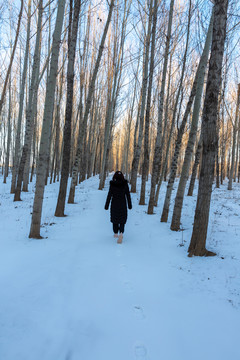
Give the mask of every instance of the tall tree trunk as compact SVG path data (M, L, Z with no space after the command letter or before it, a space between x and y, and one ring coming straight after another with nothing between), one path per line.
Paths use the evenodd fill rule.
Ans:
M173 16L174 0L171 0L170 7L168 22L168 27L166 41L165 51L164 56L164 60L162 76L161 89L159 98L158 113L158 117L157 134L155 144L153 162L152 168L151 185L150 195L148 207L148 214L153 214L154 204L155 193L155 189L157 182L160 167L161 149L161 134L162 124L164 105L164 99L166 79L167 73L167 69L169 53L171 36L172 24Z
M171 166L170 174L167 187L163 209L161 218L161 222L167 222L170 204L171 196L176 175L177 171L178 158L182 144L182 139L186 125L196 93L197 89L197 85L200 72L200 68L203 72L203 64L205 60L205 68L207 65L206 61L208 57L207 49L209 37L211 36L211 29L209 26L208 32L203 51L202 55L200 59L198 67L192 87L188 102L185 111L182 122L178 131L177 139L176 140L174 153L172 161Z
M130 7L127 8L127 4L126 0L125 0L124 5L124 12L122 24L120 43L118 54L114 54L113 53L114 59L117 55L117 62L115 66L114 80L113 85L110 103L109 106L109 110L107 113L105 127L104 147L102 165L100 176L99 190L103 190L105 183L106 173L105 168L108 168L107 163L107 151L109 156L111 134L114 117L117 99L119 94L120 84L122 72L122 67L124 50L124 46L126 35L127 18L128 18ZM117 32L116 35L115 43L117 40ZM114 47L117 47L117 42Z
M22 77L21 81L20 94L19 108L17 124L17 131L16 135L15 144L14 158L12 174L11 189L11 194L15 193L16 181L19 166L20 150L20 141L21 129L23 110L24 99L25 91L25 87L27 72L28 59L29 49L30 36L31 14L31 1L33 0L28 0L28 14L27 31L26 42L24 60Z
M87 125L87 121L90 110L92 99L94 92L95 83L100 63L104 47L104 45L109 26L111 20L114 4L114 0L111 0L108 16L105 26L101 41L98 52L98 54L93 73L89 86L84 115L82 124L81 129L80 135L78 138L77 151L74 162L72 176L69 196L68 203L74 203L75 191L75 187L77 184L78 167L81 154L82 154L83 136L85 129Z
M8 98L9 103L8 110L8 127L7 125L8 130L7 143L7 148L5 162L4 179L3 183L6 183L6 178L8 177L9 167L10 150L11 136L11 109L12 105L11 94L11 78L10 76L9 83L9 100Z
M28 147L28 149L25 162L22 183L22 191L28 192L28 188L29 178L30 166L31 152L34 124L35 119L37 116L38 92L39 83L38 78L39 80L40 64L41 41L41 39L40 38L39 51L39 57L38 59L35 77L35 84L33 88L33 95L31 99L32 105L31 104L31 109L28 113L29 118L28 121L30 132ZM41 27L40 30L38 31L41 31Z
M221 80L222 64L226 31L227 12L228 6L228 0L215 0L214 9L213 35L212 40L211 55L209 65L209 69L206 89L206 93L203 110L202 124L203 130L203 149L201 169L197 202L193 227L193 231L189 248L189 256L203 256L216 255L212 252L206 250L206 241L208 225L212 188L214 177L214 166L217 146L216 131L217 112L218 106L220 84Z
M0 103L0 117L1 119L3 105L4 103L7 87L8 82L11 71L13 61L17 44L18 39L20 30L21 21L23 9L24 2L25 1L21 0L21 5L19 14L18 18L18 22L15 39L13 49L11 54L10 61L7 72L6 77L4 83L3 89L1 94ZM1 126L1 122L0 124Z
M59 50L60 46L63 21L65 4L65 0L59 0L58 2L57 19L56 17L55 29L53 34L52 53L51 58L49 75L47 81L45 100L42 130L38 162L37 167L37 174L35 195L34 199L32 219L30 232L29 237L32 238L41 238L40 233L40 228L44 191L45 181L47 154L49 142L49 136L50 124L52 120L52 111L54 104L56 82L58 67Z
M240 84L238 84L237 100L236 107L235 117L235 121L233 125L233 140L232 147L231 162L231 166L230 170L228 186L228 190L232 190L232 182L234 169L235 161L236 143L238 122L240 99Z
M193 194L194 186L196 178L197 173L197 169L200 162L200 160L202 149L202 131L198 142L198 143L195 155L195 159L193 167L192 172L190 183L187 196L192 196Z
M63 152L62 165L60 185L57 204L55 212L55 216L60 217L64 216L65 203L66 197L67 185L69 173L69 169L71 148L71 128L72 114L73 96L74 74L74 69L76 49L76 45L78 30L79 15L80 13L81 0L75 1L73 19L72 18L71 4L72 0L71 0L70 5L69 23L68 44L68 57L67 80L67 96L65 116L64 134L63 143Z
M176 196L175 201L172 219L171 226L171 230L176 231L180 229L181 214L185 190L188 178L192 155L196 139L198 124L203 88L205 75L205 71L207 64L208 58L212 37L213 15L212 15L209 26L209 38L206 43L207 47L205 57L200 70L197 83L197 87L194 105L190 132L187 145L183 164L180 179Z
M147 92L148 76L149 55L150 45L151 28L152 20L152 11L150 11L149 15L147 35L146 34L145 51L143 70L142 88L141 93L141 103L139 123L138 139L133 159L132 163L131 178L131 192L136 193L137 174L138 170L141 153L142 141L143 135L144 119L146 99ZM149 8L152 9L153 0L150 0L150 4Z
M153 11L152 29L151 52L150 64L149 75L149 82L148 89L147 102L145 119L145 123L144 146L144 157L142 171L142 178L140 198L139 205L145 205L145 195L146 181L148 176L149 162L149 139L150 117L150 112L151 104L152 90L153 78L154 66L155 44L156 33L157 17L158 4L158 0L154 0L154 7L150 9L151 13Z
M21 190L24 172L24 170L29 150L30 152L32 134L33 122L33 103L34 95L36 94L38 86L38 79L37 77L39 72L40 54L40 41L41 35L42 17L43 9L42 5L44 0L39 0L38 7L38 19L36 40L35 45L33 65L29 95L26 113L26 120L25 131L24 144L18 171L17 184L14 197L14 201L20 201Z

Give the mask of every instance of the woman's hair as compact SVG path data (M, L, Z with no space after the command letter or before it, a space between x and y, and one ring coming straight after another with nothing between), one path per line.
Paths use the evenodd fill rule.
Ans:
M120 171L116 171L113 177L113 181L124 181L124 176L122 172Z

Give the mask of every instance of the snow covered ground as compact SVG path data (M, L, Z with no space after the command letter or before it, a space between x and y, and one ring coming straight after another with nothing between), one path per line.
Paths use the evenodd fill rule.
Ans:
M227 184L213 192L207 247L217 253L217 257L201 258L187 258L187 250L191 235L196 199L196 189L194 196L185 198L183 213L183 232L172 232L167 225L159 222L166 185L162 186L160 203L155 215L146 215L147 206L138 206L138 194L132 195L133 209L129 214L123 244L118 245L113 237L108 211L103 210L109 182L103 191L98 191L98 177L91 178L79 185L76 191L76 205L66 205L66 218L54 218L59 183L46 186L41 234L46 238L42 240L28 239L33 198L33 188L31 184L29 193L22 193L23 202L13 203L13 196L9 194L10 182L3 184L0 176L0 360L197 360L240 360L239 336L240 326L240 185L234 183L233 191L227 191Z

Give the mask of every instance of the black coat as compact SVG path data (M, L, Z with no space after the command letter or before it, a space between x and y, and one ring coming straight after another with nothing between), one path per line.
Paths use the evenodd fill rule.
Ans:
M105 205L105 209L108 210L110 202L111 200L111 212L110 210L111 216L111 221L112 223L121 224L125 224L127 220L127 204L128 202L128 209L132 209L131 197L130 196L128 184L127 180L121 181L112 181L114 180L110 181L110 186L107 198Z

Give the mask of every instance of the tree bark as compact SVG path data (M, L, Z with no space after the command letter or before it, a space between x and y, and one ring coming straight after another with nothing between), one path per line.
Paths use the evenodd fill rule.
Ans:
M239 114L240 96L240 84L238 84L237 100L236 107L235 117L235 121L233 125L233 140L232 147L231 162L231 166L230 170L228 186L228 190L232 190L232 183L234 170L235 160L236 145L238 121Z
M6 183L6 178L8 177L9 167L10 150L11 136L11 109L12 105L11 94L11 78L10 76L9 83L9 96L8 103L9 101L8 112L8 127L7 125L8 130L7 143L7 148L5 160L4 181L2 182L5 183Z
M80 157L82 153L83 137L84 132L87 125L87 121L91 105L93 95L94 91L95 83L99 67L103 51L106 37L111 19L114 5L114 0L111 0L108 16L105 26L100 45L98 52L98 54L93 73L90 83L87 97L85 110L80 135L78 138L77 151L74 162L72 176L69 196L68 203L74 203L75 191L75 187L77 184L77 180L78 168Z
M20 30L21 21L23 9L24 2L25 1L21 0L21 5L19 14L18 18L18 22L15 39L13 48L12 53L10 58L10 62L8 68L6 76L4 83L3 89L1 94L0 103L0 117L1 119L2 110L5 98L7 87L8 82L11 71L13 61L17 44L18 39Z
M150 64L149 75L149 81L147 98L147 102L145 118L145 123L144 146L144 157L142 171L142 179L140 197L139 205L145 205L145 197L146 181L148 176L149 162L149 139L150 117L150 110L151 106L152 88L153 81L154 63L155 47L156 29L157 21L158 1L154 0L154 7L149 10L153 13L152 25L152 29L151 52Z
M196 151L194 164L193 166L191 178L188 192L187 196L192 196L193 194L194 186L196 178L197 173L197 169L200 162L200 160L202 149L202 131L198 142L198 143Z
M27 72L28 59L29 49L30 36L31 14L31 0L29 0L28 3L28 16L27 31L26 42L24 60L22 77L21 81L20 94L19 108L17 124L17 131L16 135L15 144L14 158L12 174L11 189L11 193L12 195L15 191L17 174L19 166L20 150L20 143L21 127L22 123L23 107L25 91L25 87Z
M152 11L150 10L148 23L148 28L145 43L145 52L143 70L142 86L141 97L141 104L139 122L138 139L132 163L131 178L131 192L136 194L137 175L139 164L141 153L142 142L143 136L144 118L146 101L147 90L148 78L149 53L150 47L151 25L152 21ZM153 1L154 0L150 0L150 8L151 10Z
M32 219L30 232L29 237L32 238L41 238L40 233L40 224L41 220L43 199L44 193L45 179L47 160L48 154L47 154L49 142L49 136L50 124L52 120L52 111L54 104L56 82L58 66L59 50L60 46L63 21L65 4L65 0L59 0L58 2L57 19L56 17L55 29L53 34L52 53L51 58L49 75L47 79L46 93L45 100L42 130L38 162L37 167L37 174L35 195L34 199Z
M196 93L197 89L197 85L200 69L202 69L202 65L205 59L206 59L205 55L207 50L207 46L206 46L209 34L209 31L206 39L204 48L198 67L194 80L189 98L185 111L182 122L178 131L173 158L171 163L169 180L168 181L167 190L166 194L161 218L161 222L167 222L170 204L171 196L176 175L177 169L178 159L180 151L182 144L182 139L186 125Z
M39 0L38 7L38 19L36 40L35 45L33 65L29 95L26 113L26 120L24 142L24 146L23 146L21 158L18 171L17 181L17 185L15 190L14 201L21 201L20 194L21 196L21 190L24 172L24 168L26 163L27 157L31 147L31 142L33 123L33 100L36 95L38 84L37 78L39 69L40 59L40 41L41 35L42 17L43 9L42 5L44 0Z
M206 242L211 198L213 179L214 181L214 167L217 145L216 130L217 114L222 67L222 63L224 50L224 46L226 34L226 24L227 18L228 0L215 0L214 9L213 35L212 40L211 53L204 105L203 110L202 124L203 132L203 149L201 169L197 202L193 227L193 231L189 248L189 256L210 256L215 254L206 249Z
M60 185L58 197L57 204L55 212L55 216L60 217L64 216L65 203L66 197L67 185L69 173L69 169L71 148L71 128L72 114L73 96L74 74L74 69L76 49L76 45L78 30L78 26L81 3L81 0L77 0L74 5L74 10L73 18L72 20L71 7L70 5L70 9L69 22L68 45L68 57L67 80L67 96L65 116L64 134L63 143L63 152L62 165Z
M187 145L183 164L177 192L175 200L174 208L172 218L171 226L171 230L176 231L180 230L180 225L182 208L185 190L188 178L191 161L193 151L196 139L201 102L205 75L205 71L207 64L211 42L212 36L213 14L210 21L208 35L206 41L206 51L204 54L204 60L200 69L197 84L196 94L194 103L192 119L190 132Z
M165 83L166 85L167 69L168 61L170 45L172 27L174 0L171 0L170 7L168 22L168 27L166 39L166 44L164 56L164 60L162 77L161 88L159 99L158 110L158 117L157 134L155 144L153 162L152 168L151 185L150 195L148 207L148 214L153 214L154 205L155 191L156 186L159 173L160 166L161 152L161 134L163 114L164 105Z

